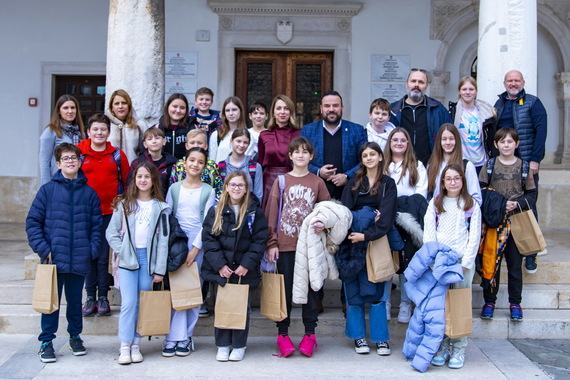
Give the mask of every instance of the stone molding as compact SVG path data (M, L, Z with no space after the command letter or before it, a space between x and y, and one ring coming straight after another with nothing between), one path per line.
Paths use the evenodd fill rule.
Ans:
M227 16L236 15L251 15L266 16L270 15L275 16L291 15L314 16L329 16L352 17L359 12L363 5L362 3L342 2L304 3L300 2L269 2L259 1L237 2L208 1L208 4L214 13Z

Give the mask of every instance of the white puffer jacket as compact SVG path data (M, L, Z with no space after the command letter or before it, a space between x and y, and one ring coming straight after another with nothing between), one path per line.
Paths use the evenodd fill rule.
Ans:
M309 282L313 291L317 291L323 286L325 278L337 279L339 274L333 255L335 254L340 244L345 239L352 222L352 214L348 208L335 201L325 201L317 203L313 210L305 219L300 229L296 250L293 284L293 302L300 304L306 304ZM325 230L319 234L315 233L312 223L321 221L325 225Z

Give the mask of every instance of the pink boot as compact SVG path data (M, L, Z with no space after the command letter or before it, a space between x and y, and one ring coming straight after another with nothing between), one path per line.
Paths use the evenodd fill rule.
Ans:
M291 355L292 355L295 350L295 348L289 336L287 335L278 335L277 342L277 346L279 347L280 353L280 357L287 357Z
M311 334L312 335L305 335L299 345L299 351L303 354L308 357L311 357L313 354L313 349L318 346L315 335Z

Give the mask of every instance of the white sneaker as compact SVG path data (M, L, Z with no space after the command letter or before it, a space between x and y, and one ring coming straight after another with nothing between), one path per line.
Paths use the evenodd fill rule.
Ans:
M229 360L232 361L240 361L244 358L246 346L241 348L234 348L229 356Z
M386 311L387 321L390 321L391 319L391 303L390 301L386 301Z
M138 345L134 345L134 343L131 347L131 359L132 363L139 363L143 361L143 356L140 350L140 346Z
M357 339L353 342L355 342L355 349L356 353L361 354L368 354L370 350L369 351L369 346L365 338L360 338L362 339Z
M224 346L226 347L218 347L217 355L216 356L216 360L221 362L225 362L229 360L230 354L230 347L228 346Z
M411 317L411 309L412 307L410 302L405 301L400 303L400 309L398 314L397 321L400 323L409 323L409 321Z
M544 250L537 253L537 256L543 256L548 254L548 250L545 248Z
M131 356L131 347L129 346L121 346L120 351L120 355L118 359L118 364L124 365L131 364L132 361Z

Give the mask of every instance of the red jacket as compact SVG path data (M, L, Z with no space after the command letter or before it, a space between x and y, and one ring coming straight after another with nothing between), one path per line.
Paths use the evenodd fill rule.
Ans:
M100 199L102 214L105 215L112 214L111 203L118 194L119 190L119 173L117 165L113 156L115 149L108 141L105 151L94 151L91 147L91 139L82 140L78 145L84 157L83 159L82 168L88 180L88 184L95 190ZM129 164L128 159L124 152L120 149L120 160L122 183L125 190L129 171Z

